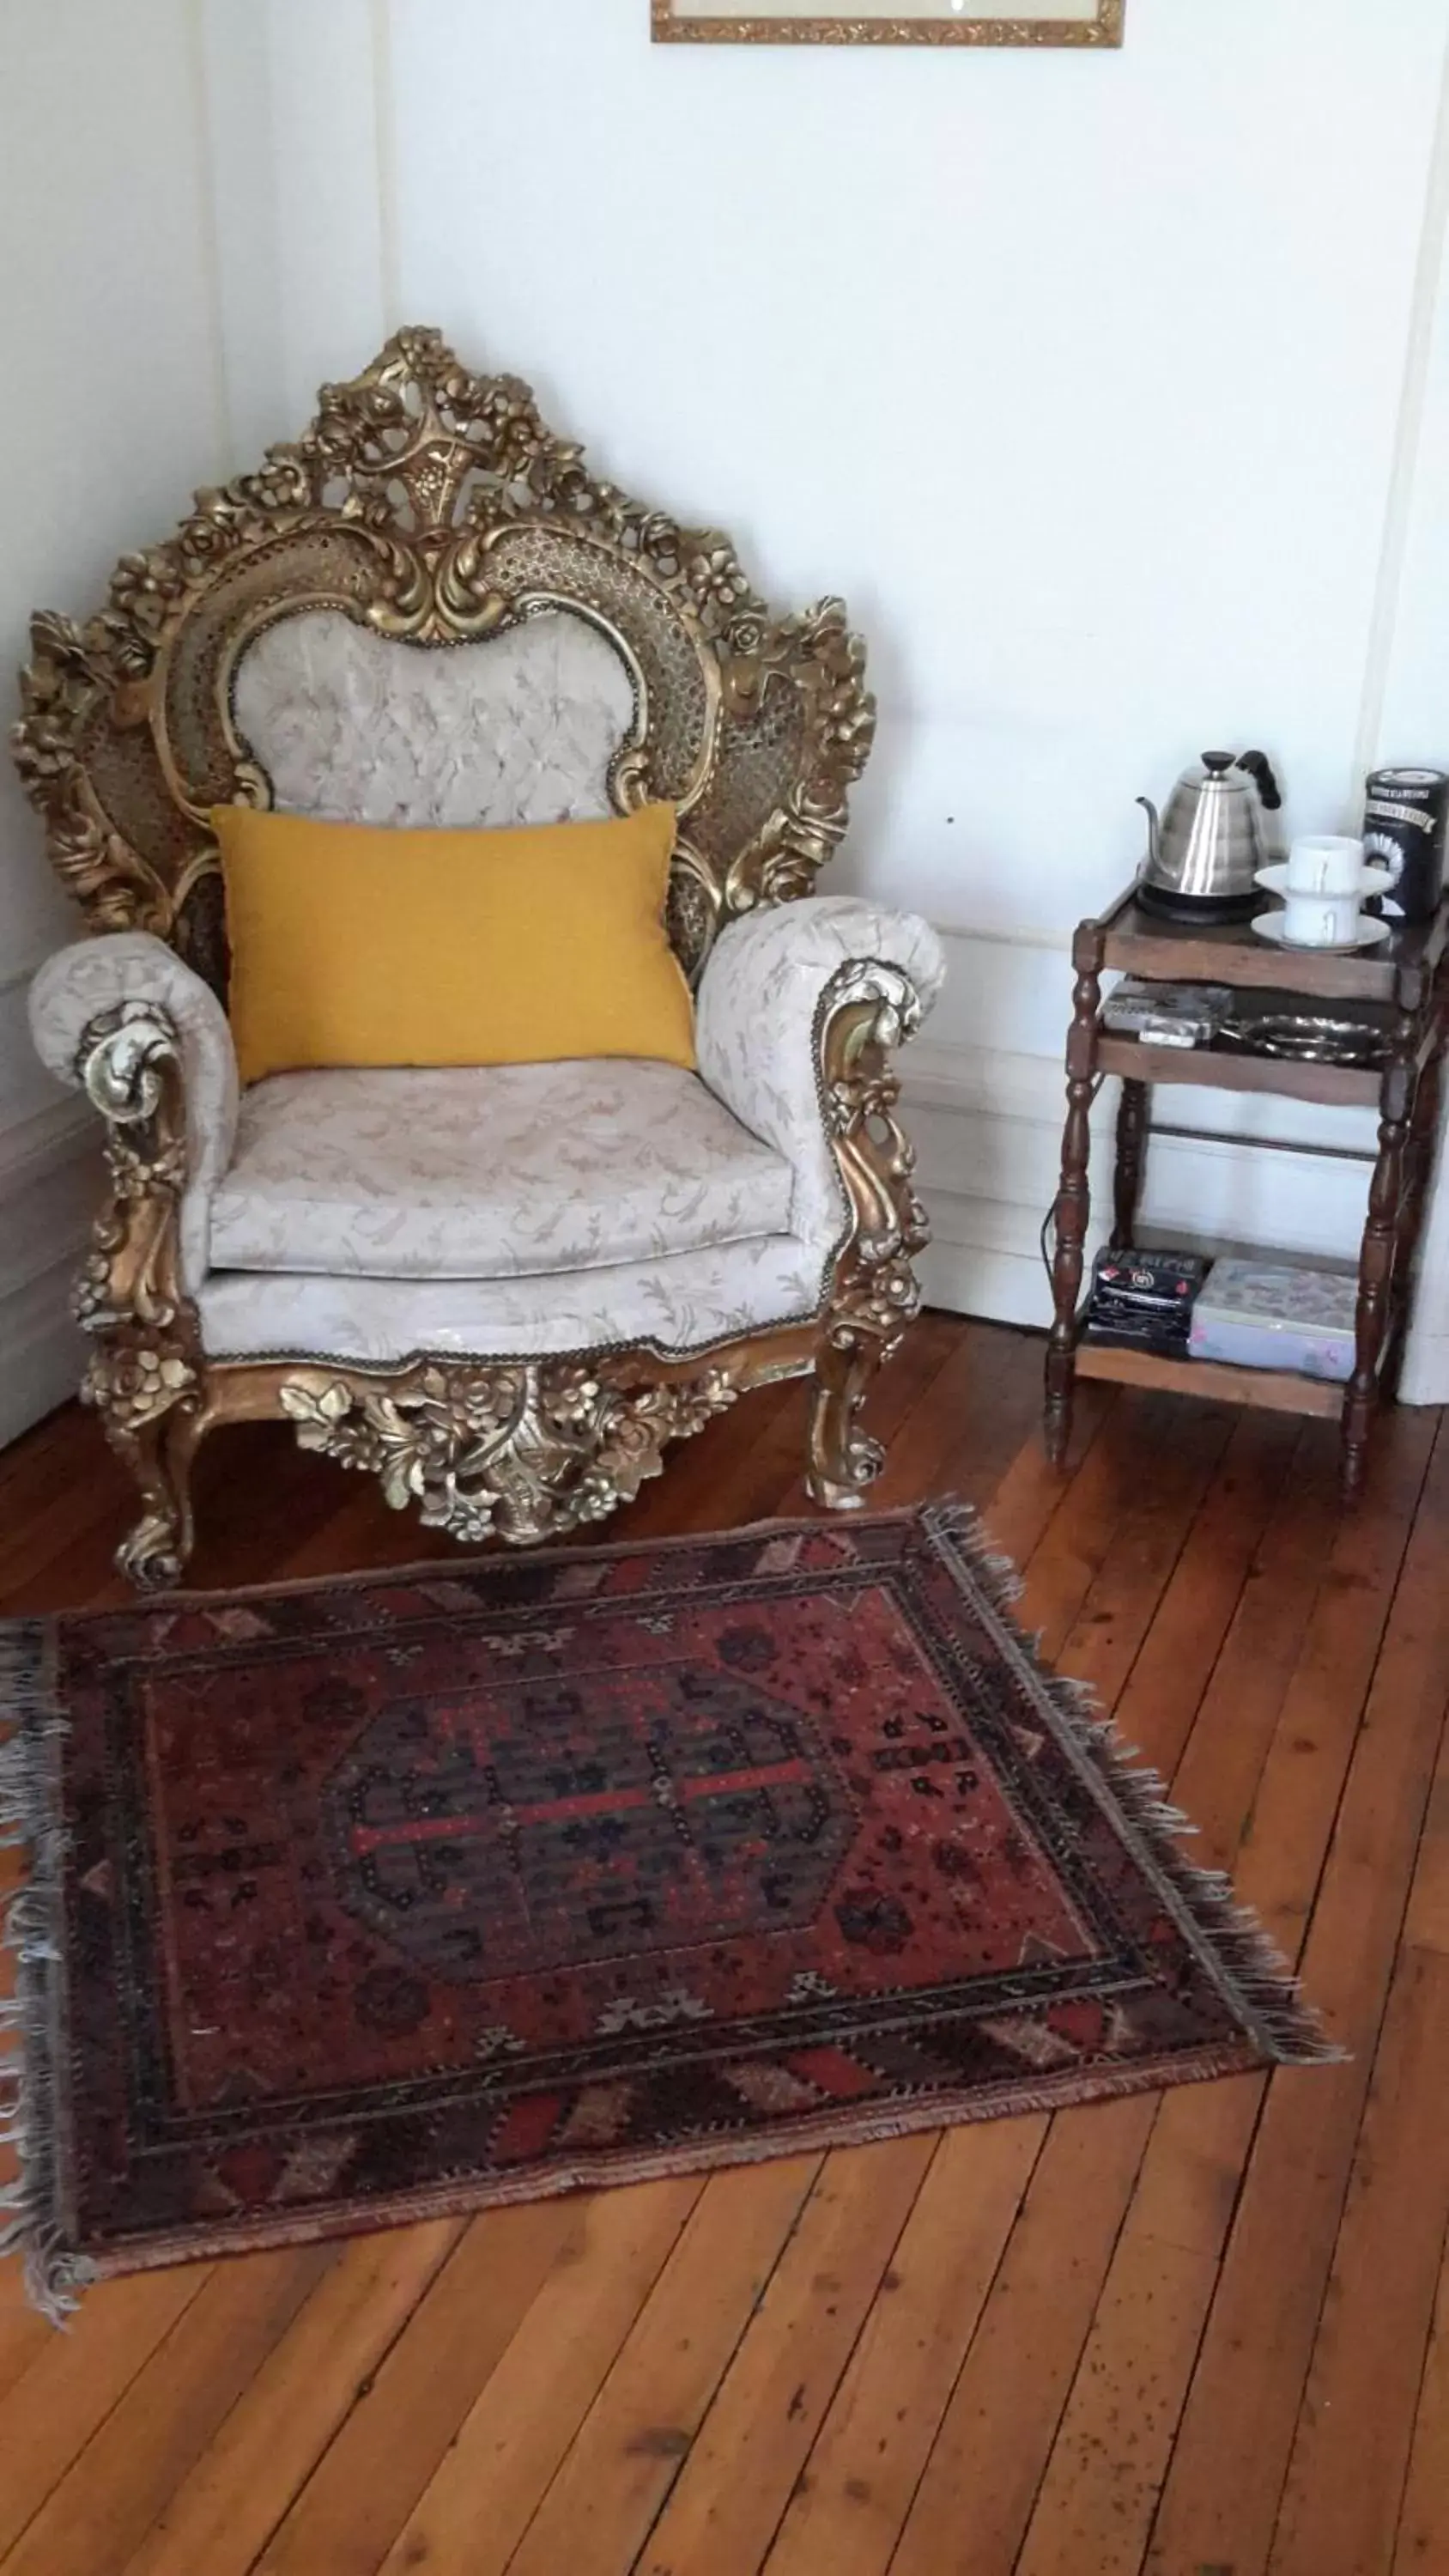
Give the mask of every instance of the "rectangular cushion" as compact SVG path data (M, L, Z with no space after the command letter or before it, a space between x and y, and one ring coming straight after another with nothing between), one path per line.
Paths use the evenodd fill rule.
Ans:
M622 1056L695 1066L692 1003L662 923L676 826L673 807L656 804L615 820L496 830L409 830L330 822L224 805L211 813L223 862L231 966L229 1012L242 1081L307 1067L481 1066Z

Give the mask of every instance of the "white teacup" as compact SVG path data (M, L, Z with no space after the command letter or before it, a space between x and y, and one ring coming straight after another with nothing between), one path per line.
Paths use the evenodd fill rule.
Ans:
M1301 893L1337 897L1357 896L1361 888L1365 859L1364 843L1359 839L1335 835L1310 835L1297 838L1291 847L1287 865L1286 889L1290 897Z
M1359 901L1357 891L1344 894L1316 894L1299 892L1290 885L1285 892L1283 936L1290 944L1307 947L1346 946L1355 940L1359 930Z

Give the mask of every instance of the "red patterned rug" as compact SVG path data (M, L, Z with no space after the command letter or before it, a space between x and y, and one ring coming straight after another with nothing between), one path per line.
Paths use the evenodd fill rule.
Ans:
M1126 1767L1070 1686L1044 1673L1006 1610L1010 1571L985 1561L968 1514L950 1507L836 1523L773 1524L722 1537L479 1561L15 1624L0 1631L0 1693L19 1722L0 1756L0 1811L33 1854L8 1930L20 1962L15 2128L21 2178L3 2189L38 2299L53 2310L105 2273L657 2174L1050 2107L1326 2053L1286 1974L1222 1883L1188 1866L1154 1779Z

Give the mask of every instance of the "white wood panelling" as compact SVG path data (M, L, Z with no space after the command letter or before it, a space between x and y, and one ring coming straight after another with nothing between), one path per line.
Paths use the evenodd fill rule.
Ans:
M1425 330L1442 262L1446 0L1365 11L1360 0L1145 0L1109 80L1085 84L1080 64L1004 58L968 70L893 52L646 51L626 11L583 0L488 14L469 0L373 0L387 10L401 294L481 356L520 368L624 480L736 529L773 596L842 587L870 639L882 728L837 877L950 924L953 982L906 1079L937 1227L931 1293L979 1311L1041 1317L1044 1292L1033 1236L1054 1185L1071 924L1115 895L1141 849L1136 792L1160 793L1206 739L1265 739L1284 767L1293 830L1351 826L1423 550ZM1147 1221L1342 1260L1358 1243L1364 1167L1163 1138L1153 1152ZM794 141L807 127L852 178L823 230L799 232ZM1173 1094L1172 1120L1245 1134L1260 1110ZM700 172L729 174L731 221L722 236L689 215ZM1394 729L1394 757L1434 759L1449 749L1435 722ZM1352 133L1354 187L1323 183ZM1332 1121L1309 1112L1299 1141L1331 1140ZM649 131L646 171L616 140ZM535 143L540 100L548 100L549 150Z
M116 557L165 531L196 485L214 481L226 462L217 278L200 99L203 67L195 0L132 0L101 9L91 0L6 0L0 11L0 205L7 249L0 280L0 321L13 363L0 431L0 657L11 674L26 656L28 616L42 606L84 618L97 607ZM0 1440L49 1408L76 1384L80 1343L68 1316L68 1286L100 1182L96 1140L86 1116L44 1073L30 1045L24 998L30 974L44 955L80 929L45 865L40 830L0 746Z
M1373 763L1429 762L1449 768L1449 256L1449 62L1447 56L1405 386L1398 474L1386 523L1383 606L1366 688L1365 757ZM1449 1401L1449 1156L1441 1134L1439 1165L1427 1222L1413 1323L1405 1356L1401 1393L1411 1402Z
M6 1110L0 1125L0 1444L74 1390L82 1360L81 1338L70 1318L69 1293L100 1187L99 1125L88 1108L52 1084L31 1049L25 1011L26 974L14 974L0 983L0 1099Z

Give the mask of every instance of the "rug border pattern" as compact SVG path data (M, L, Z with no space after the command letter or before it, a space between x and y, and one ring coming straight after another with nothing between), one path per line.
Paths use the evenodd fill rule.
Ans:
M14 1996L0 2003L0 2138L18 2153L18 2179L0 2188L0 2251L22 2254L31 2303L58 2323L90 2283L111 2275L358 2232L357 2207L346 2203L153 2234L91 2256L67 2241L65 2005L63 1918L67 1837L61 1818L61 1758L68 1724L57 1706L53 1617L0 1622L0 1812L0 1847L29 1847L29 1874L3 1902L3 1943L16 1957ZM1172 2084L1210 2080L1272 2064L1310 2064L1342 2058L1304 2002L1296 1977L1253 1913L1237 1904L1226 1875L1193 1865L1177 1838L1194 1830L1155 1771L1137 1761L1085 1686L1042 1666L1013 1612L1023 1586L1010 1560L996 1554L975 1509L953 1500L869 1516L916 1525L988 1634L1021 1693L1049 1719L1057 1746L1110 1821L1214 1985L1242 2034L1172 2059ZM740 2136L700 2135L646 2150L608 2149L545 2167L426 2185L366 2201L367 2228L413 2223L595 2187L677 2175L1125 2096L1162 2086L1161 2063L1151 2060L937 2092L918 2104L830 2105ZM254 1598L447 1579L452 1559L226 1590L167 1594L165 1605L193 1609ZM802 1533L818 1537L830 1524L804 1516L647 1541L651 1555ZM590 1549L592 1557L637 1556L646 1543L635 1539ZM530 1552L531 1566L579 1561L576 1548ZM66 1615L78 1621L115 1617L105 1610Z

